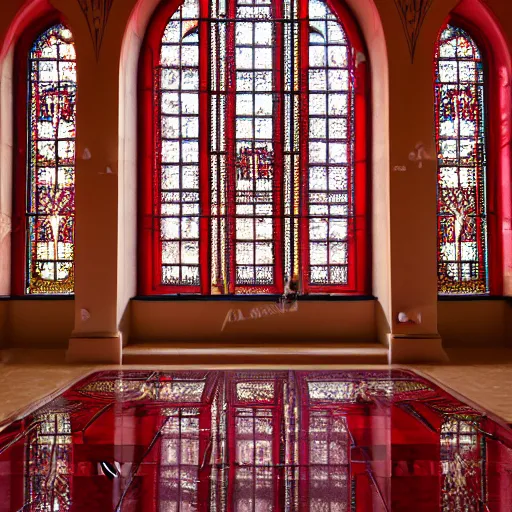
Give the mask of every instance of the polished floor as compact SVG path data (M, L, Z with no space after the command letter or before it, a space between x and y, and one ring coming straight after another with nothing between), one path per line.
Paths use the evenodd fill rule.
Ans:
M292 511L333 512L435 511L452 512L503 512L512 510L512 431L501 420L489 417L476 406L465 404L434 384L411 371L378 369L311 371L259 370L197 371L114 370L95 372L21 419L5 425L0 434L0 511L141 511L184 512L207 510L247 512Z

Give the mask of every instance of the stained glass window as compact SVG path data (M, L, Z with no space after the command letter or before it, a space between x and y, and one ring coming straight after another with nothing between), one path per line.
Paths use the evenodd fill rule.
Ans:
M440 293L478 294L488 292L486 181L487 162L486 153L486 123L484 67L480 50L467 32L459 28L449 25L442 32L436 48L435 77L435 101L438 166L438 289Z
M28 131L26 217L27 227L27 258L25 292L31 294L53 294L74 293L74 206L76 110L76 65L74 44L71 32L60 23L47 30L36 39L29 53L28 64Z
M144 91L151 90L154 137L147 142L143 170L146 186L142 241L147 293L192 293L215 294L282 293L286 281L296 275L302 283L302 292L357 292L356 273L355 153L356 143L356 53L341 18L322 0L276 0L214 0L203 4L197 0L187 0L175 11L167 10L167 19L147 37L157 45L159 58L146 57L146 69L153 78L153 84L144 85ZM364 122L360 121L361 137L365 137Z
M348 281L348 245L349 227L353 213L353 185L352 180L354 155L354 122L353 65L351 48L343 29L333 13L323 1L310 0L309 55L309 163L308 167L309 241L309 282L311 286L346 285Z

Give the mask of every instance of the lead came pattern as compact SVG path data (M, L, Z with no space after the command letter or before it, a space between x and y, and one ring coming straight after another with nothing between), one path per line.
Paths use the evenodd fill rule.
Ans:
M60 23L45 31L34 43L29 55L29 73L28 77L29 99L28 125L29 139L26 219L27 223L27 267L25 288L27 294L65 294L74 292L74 206L76 113L76 58L72 33Z
M486 147L483 62L477 46L467 33L459 28L448 26L442 33L437 47L435 95L436 107L436 134L438 158L438 289L440 293L461 293L468 294L488 292L487 244L486 189Z
M269 0L216 0L208 4L208 41L204 42L208 68L209 112L199 112L199 68L198 1L189 0L171 17L163 39L161 65L158 71L159 136L161 200L162 206L160 225L163 285L191 286L190 291L199 292L199 118L209 117L204 136L209 136L209 170L211 194L210 210L210 289L211 293L270 293L283 286L280 282L300 273L300 243L309 243L307 261L310 287L346 286L348 282L348 249L353 211L354 93L353 54L342 25L322 0L309 0L309 19L299 16L298 3L287 0L275 5ZM301 25L308 22L310 35L308 84L301 80ZM302 139L309 145L309 156L306 161L307 180L301 178L301 151ZM301 214L307 219L309 242L299 239ZM308 188L305 209L301 206L301 185ZM276 247L282 233L277 224L282 217L284 247ZM302 101L309 102L309 116L302 108ZM283 258L283 275L275 275Z
M160 217L160 232L162 263L162 283L166 285L183 286L199 286L199 216L200 212L199 195L199 34L198 30L199 4L197 0L187 0L170 19L163 37L160 56L160 66L157 70L157 102L160 114L159 139L161 145L159 158L161 198Z
M292 23L287 23L282 27L284 44L283 61L283 78L284 90L283 94L284 112L284 132L283 140L284 144L283 173L283 189L284 237L284 273L285 279L289 279L294 273L298 275L298 268L294 268L298 259L294 253L294 244L293 233L297 231L295 213L294 196L293 189L295 174L299 175L298 165L300 161L299 156L298 137L294 135L298 132L298 120L293 111L294 99L293 85L297 66L296 57L297 52L293 51L299 28L299 24L295 16L296 3L287 1L283 5L285 19L289 19ZM297 166L297 173L294 172Z
M274 164L273 123L273 58L274 26L272 22L272 8L269 1L249 3L245 0L239 0L237 4L237 19L235 26L236 109L235 144L235 216L236 286L272 285L274 281L274 255L273 230L274 226L273 213Z
M221 21L226 18L226 0L215 0L210 3L210 15L212 19L210 26L210 49L211 57L210 84L211 88L210 111L211 124L210 143L211 167L210 173L211 185L211 211L212 215L211 228L211 277L212 293L226 293L228 289L228 273L229 261L227 239L227 191L226 140L225 134L226 126L227 70L226 23Z
M353 170L353 128L354 124L352 52L342 26L325 2L318 0L309 0L310 27L309 58L309 170L308 194L309 212L309 273L311 285L346 285L348 278L348 233L353 199L351 187Z

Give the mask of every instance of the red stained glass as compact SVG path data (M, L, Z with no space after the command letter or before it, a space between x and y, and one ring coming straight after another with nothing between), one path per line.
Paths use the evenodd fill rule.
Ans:
M435 74L436 131L438 161L438 291L444 294L466 294L487 293L489 289L488 278L486 184L487 161L486 150L486 119L484 65L479 49L468 33L449 24L441 33L436 49Z
M0 434L0 488L3 510L51 511L130 510L158 511L317 512L331 511L352 512L420 511L465 512L473 511L503 512L512 506L512 432L507 425L456 399L432 383L411 372L399 370L289 371L105 371L92 374L53 400L22 419L3 425ZM108 477L100 463L109 464L118 475Z
M76 85L76 66L74 44L70 30L59 24L47 30L36 39L31 48L28 61L28 108L27 201L25 214L27 225L27 261L25 291L29 294L51 294L74 293L74 189L76 123L75 119Z
M324 2L310 0L309 5L309 59L308 76L309 98L309 153L307 202L309 207L308 238L309 242L308 283L311 288L327 286L348 286L350 262L349 245L353 243L354 191L354 77L354 50L334 13Z
M219 294L282 293L285 283L294 276L302 282L302 293L364 291L364 270L365 150L364 108L359 105L365 94L363 64L356 70L355 55L363 50L352 22L344 9L337 13L322 0L303 0L299 3L237 0L207 2L187 0L176 11L163 7L149 29L141 73L152 73L152 96L144 92L141 112L148 129L154 129L154 138L145 138L143 171L143 217L141 239L141 287L145 293L188 293ZM144 91L150 90L146 74L141 79ZM358 165L356 137L361 138Z

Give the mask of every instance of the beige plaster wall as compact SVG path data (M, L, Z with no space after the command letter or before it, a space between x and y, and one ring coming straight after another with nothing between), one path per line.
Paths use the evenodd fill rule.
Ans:
M376 332L374 319L375 309L375 301L333 302L318 301L312 302L300 301L296 311L281 313L274 312L264 316L263 310L276 303L257 301L246 302L236 301L187 301L183 302L141 301L133 300L131 306L131 332L134 339L157 341L188 341L193 340L223 342L235 341L239 343L250 340L261 340L268 343L308 341L314 343L319 341L348 342L376 342Z
M74 300L12 300L10 301L0 301L0 309L2 304L8 304L7 337L7 346L14 348L27 347L39 347L58 348L66 347L71 332L73 328L74 314Z
M13 49L11 48L5 56L0 67L0 169L12 169L13 130L12 105L12 87ZM10 295L11 244L12 218L12 173L6 172L0 172L0 295Z
M9 60L15 41L8 41L5 36L24 5L47 2L62 13L73 32L76 43L78 66L76 200L76 301L51 302L17 301L7 314L12 326L12 335L25 344L41 334L41 324L20 321L36 311L44 311L60 325L58 337L117 336L120 330L136 338L168 336L171 316L174 337L180 337L199 317L212 318L205 323L216 331L217 313L221 316L228 303L187 302L139 302L130 307L129 300L136 292L136 77L139 48L146 26L158 0L115 0L106 23L98 60L90 28L77 0L10 0L0 3L0 207L0 213L9 212L12 170L11 155L10 113L12 64ZM374 303L354 303L354 311L345 303L333 303L333 307L346 308L348 322L314 322L318 303L301 303L300 325L326 336L346 339L354 337L387 339L387 335L435 335L438 331L438 311L436 283L436 172L434 159L424 161L421 169L408 155L420 141L431 156L435 155L433 133L432 57L438 31L450 11L458 2L454 0L434 0L420 33L413 64L399 16L393 0L346 0L359 23L367 44L372 82L372 148L371 152L373 291L378 300ZM489 0L485 3L499 19L509 48L512 34L512 2ZM0 244L0 294L8 295L10 276L9 247L10 239L8 234ZM396 323L398 311L419 310L422 314L422 324L408 325ZM448 333L460 328L446 320L445 312L454 306L444 302L439 308L439 330ZM471 303L460 303L457 310L463 316L473 311ZM510 307L507 312L493 317L494 321L506 323L510 317ZM92 154L90 161L81 158L86 147ZM81 314L83 308L89 312L90 318L84 321ZM58 307L64 308L62 318L52 310ZM69 324L67 317L71 309L74 320ZM394 169L405 165L405 172ZM57 339L52 334L46 340Z
M437 311L435 305L437 296L436 245L436 165L434 159L421 162L422 166L409 160L409 154L414 151L417 144L422 143L429 155L435 155L433 119L432 60L434 52L434 43L442 23L456 2L452 1L434 2L425 20L419 37L413 63L407 46L400 19L393 5L385 0L380 0L378 4L386 31L390 69L390 167L391 263L392 335L437 333ZM404 325L397 322L398 312L416 309L422 312L422 324Z
M7 323L8 317L8 310L9 302L5 300L0 300L0 349L7 347L8 341L7 337L8 333Z
M480 301L442 301L438 302L439 326L439 331L443 339L444 346L449 348L454 347L483 348L488 347L505 346L512 347L512 304L510 300L482 300Z

